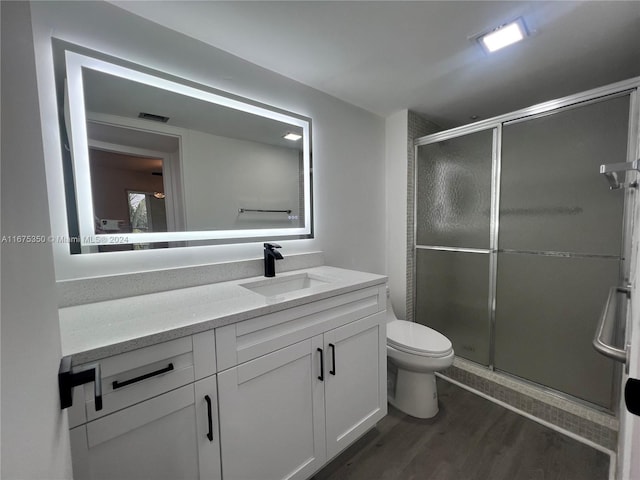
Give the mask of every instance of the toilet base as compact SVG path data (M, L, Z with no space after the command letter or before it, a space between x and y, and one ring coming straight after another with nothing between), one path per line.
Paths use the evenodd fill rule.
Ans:
M395 388L389 393L388 398L389 403L401 411L413 417L425 419L434 417L439 412L437 394L436 379L433 372L413 372L402 368L398 368L396 373Z

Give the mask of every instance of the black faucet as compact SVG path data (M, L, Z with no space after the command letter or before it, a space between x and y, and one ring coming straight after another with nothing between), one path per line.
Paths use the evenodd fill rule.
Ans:
M273 243L264 243L264 277L275 277L275 260L279 260L284 258L280 252L274 249L281 248L281 246L277 244Z

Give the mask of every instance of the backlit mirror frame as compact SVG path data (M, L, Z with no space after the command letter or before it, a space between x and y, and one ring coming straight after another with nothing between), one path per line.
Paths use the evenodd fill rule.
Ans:
M311 238L313 234L311 170L311 122L308 118L265 107L245 100L209 91L208 87L198 88L84 55L66 49L65 59L68 93L68 106L71 146L79 232L82 246L87 247L101 245L128 244L163 242L218 241L214 243L236 243L243 238L249 241L265 238ZM300 127L302 131L304 215L304 227L224 230L96 234L94 222L94 205L91 185L89 149L83 80L83 69L89 69L130 80L240 111Z

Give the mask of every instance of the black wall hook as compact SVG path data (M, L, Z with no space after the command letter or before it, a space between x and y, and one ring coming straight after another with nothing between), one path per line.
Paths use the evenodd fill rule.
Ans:
M625 403L628 410L632 413L636 415L640 415L640 379L629 378L625 385L624 393Z
M73 387L92 382L94 382L94 389L95 407L96 411L103 410L102 399L101 370L99 364L94 364L86 367L78 371L72 371L72 362L70 356L66 356L61 359L58 376L59 392L60 396L61 410L72 406L73 400Z

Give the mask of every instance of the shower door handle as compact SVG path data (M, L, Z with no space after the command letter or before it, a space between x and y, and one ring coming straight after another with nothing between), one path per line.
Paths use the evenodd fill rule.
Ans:
M617 173L629 171L640 171L640 159L639 159L632 162L604 164L600 166L600 173L604 175L608 182L610 190L615 190L626 187L638 188L638 183L634 182L627 184L620 183Z
M617 302L620 294L624 294L629 300L631 291L629 287L611 287L597 327L593 342L593 345L598 352L606 356L622 363L627 363L627 355L628 353L626 348L622 349L612 345L614 339L615 333Z

